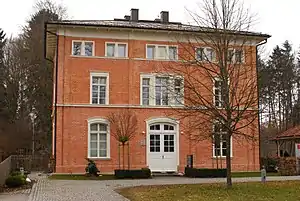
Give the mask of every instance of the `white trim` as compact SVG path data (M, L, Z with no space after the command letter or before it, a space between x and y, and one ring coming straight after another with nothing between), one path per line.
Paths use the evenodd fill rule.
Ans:
M87 154L88 158L93 159L110 159L110 125L108 120L102 118L92 117L94 118L90 118L87 120L88 124L88 145ZM90 154L90 125L94 123L105 124L107 125L107 130L106 135L107 133L107 156L105 157L91 157Z
M126 57L113 57L97 56L91 56L75 55L70 55L70 57L79 58L83 58L98 59L114 59L123 60L127 60L130 58ZM138 58L133 58L134 60L138 60Z
M112 42L106 41L105 44L105 57L108 58L128 58L128 43L124 42ZM108 44L112 44L116 45L114 47L114 56L112 57L107 56L107 46ZM119 57L118 54L118 45L123 45L127 46L125 48L125 57Z
M229 64L234 64L232 65L239 64L245 64L245 53L244 48L228 48L227 53L230 49L231 50L233 51L233 55L231 61L226 61L229 62ZM240 50L242 55L241 56L241 62L237 62L236 59L236 50ZM228 58L228 55L227 56Z
M215 148L214 150L215 145L213 141L212 146L213 144L212 148L213 146L213 155L212 153L213 157L214 158L226 158L226 156L216 156L215 153ZM233 144L232 135L231 137L230 141L231 139L230 153L230 157L233 158ZM222 147L220 151L222 154Z
M205 46L197 46L199 47L195 47L195 60L199 62L216 62L216 52L213 48ZM197 57L197 49L199 49L200 48L204 49L203 50L202 60L198 60ZM211 49L212 51L212 59L211 61L207 61L206 58L208 54L208 49Z
M99 72L100 73L96 72L91 72L90 75L90 104L95 105L108 105L109 103L109 73ZM105 104L93 104L92 101L92 79L94 76L97 77L106 77L106 97Z
M165 106L161 106L157 105L158 106L152 105L148 105L150 106L144 105L125 104L113 104L107 105L89 104L61 104L59 103L55 105L58 107L70 107L89 108L134 108L153 109L165 109L180 108L184 108L184 105ZM258 111L258 109L247 108L246 110L251 111ZM206 110L208 108L203 107L199 108L200 107L196 108L199 109ZM240 110L244 110L241 106L240 109ZM238 109L237 111L239 111Z
M113 28L104 27L106 28L96 27L75 27L77 26L69 27L65 27L57 29L57 34L71 37L92 38L98 38L112 40L110 39L133 40L158 41L165 42L186 42L199 43L199 40L190 37L189 33L183 34L179 31L172 31L171 33L167 31L147 30L127 28ZM262 41L261 37L254 37L250 40L245 41L243 40L244 39L232 42L229 44L236 45L242 44L247 45L254 46L258 44ZM201 32L200 34L196 37L201 37Z
M84 40L72 40L71 49L71 56L75 56L88 57L94 57L95 55L95 43L94 41ZM81 44L81 46L80 55L73 55L74 45L73 46L74 42L80 42ZM88 43L92 43L92 56L89 56L85 55L85 45L86 41Z
M145 56L146 54L146 60L151 60L168 61L178 61L178 45L173 45L157 44L152 44L150 43L145 45L146 52ZM166 54L164 60L163 58L159 58L157 54L158 54L158 48L160 47L165 47L166 49ZM149 58L148 57L148 52L147 50L148 46L154 46L154 56L153 54L154 58L153 59ZM176 52L175 59L170 59L170 54L169 49L170 47L174 47L176 48Z
M217 156L215 154L215 145L213 140L212 142L212 149L213 147L212 153L212 157L215 158L226 158L226 156ZM233 155L233 140L231 135L230 141L231 141L230 152L230 156L232 159ZM213 135L212 138L214 135L214 128L215 124L213 122L212 126L212 131ZM222 145L220 145L220 154L222 155ZM225 133L226 136L226 132L222 132ZM215 121L214 122L218 122L216 121ZM220 144L222 143L221 141ZM226 150L227 152L227 147Z
M170 108L175 107L182 107L184 106L184 77L179 75L167 75L154 73L152 74L145 74L141 73L140 76L140 105L145 106L158 106ZM171 84L172 88L172 90L168 95L168 105L156 105L156 94L155 90L156 84L155 86L156 81L155 81L157 77L163 77L172 78L168 80L169 83L167 84ZM173 81L177 78L179 78L183 80L182 93L183 93L182 102L183 104L175 104L175 100L174 96L175 90L175 84ZM150 80L150 82L149 105L143 105L142 100L142 82L143 78L149 78Z
M149 165L149 153L150 153L149 149L148 145L149 146L150 135L149 134L150 130L150 126L151 124L166 123L173 125L174 125L176 133L176 147L177 161L177 166L179 166L180 162L180 134L179 130L180 130L179 124L180 126L180 121L178 120L166 117L153 117L145 120L146 124L146 150L146 162L148 167Z

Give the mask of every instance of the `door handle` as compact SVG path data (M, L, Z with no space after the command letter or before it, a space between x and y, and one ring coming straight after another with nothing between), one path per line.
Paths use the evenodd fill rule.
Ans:
M162 159L164 159L164 155L162 155Z

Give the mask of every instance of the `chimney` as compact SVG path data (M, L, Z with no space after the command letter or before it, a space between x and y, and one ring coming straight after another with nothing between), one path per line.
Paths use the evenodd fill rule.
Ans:
M161 23L167 24L168 22L169 24L169 12L167 11L161 11L160 16L161 14Z
M139 10L140 9L136 9L132 8L131 11L130 21L133 21L138 22L139 18L138 14Z
M130 16L129 15L125 15L124 18L124 19L129 21L130 20Z

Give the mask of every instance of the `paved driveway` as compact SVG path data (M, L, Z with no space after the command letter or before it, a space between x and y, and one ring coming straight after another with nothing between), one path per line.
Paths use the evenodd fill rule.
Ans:
M214 183L225 182L227 179L195 179L180 177L158 177L158 178L142 180L120 180L98 181L77 181L79 180L71 181L53 180L49 180L45 178L39 179L37 184L34 187L30 195L29 201L97 201L129 201L114 191L114 189L125 187L133 186L146 185L155 185L178 184L185 184L208 183ZM266 178L270 181L293 180L300 180L299 175L294 177L270 177ZM232 182L241 182L260 181L260 178L235 178Z

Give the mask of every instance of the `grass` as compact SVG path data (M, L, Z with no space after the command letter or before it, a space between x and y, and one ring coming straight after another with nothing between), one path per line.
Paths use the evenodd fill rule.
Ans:
M104 175L97 177L86 177L85 175L73 174L74 175L66 174L57 174L49 176L49 179L58 180L110 180L117 179L113 176L115 175ZM232 175L233 178L250 177L260 177L260 172L233 172ZM277 173L268 173L267 176L281 176Z
M141 201L139 200L148 201L293 201L300 200L300 181L280 181L280 182L254 183L234 183L232 189L226 189L225 184L203 184L181 185L150 186L143 186L130 188L126 188L117 190L117 192L126 197L132 201Z

